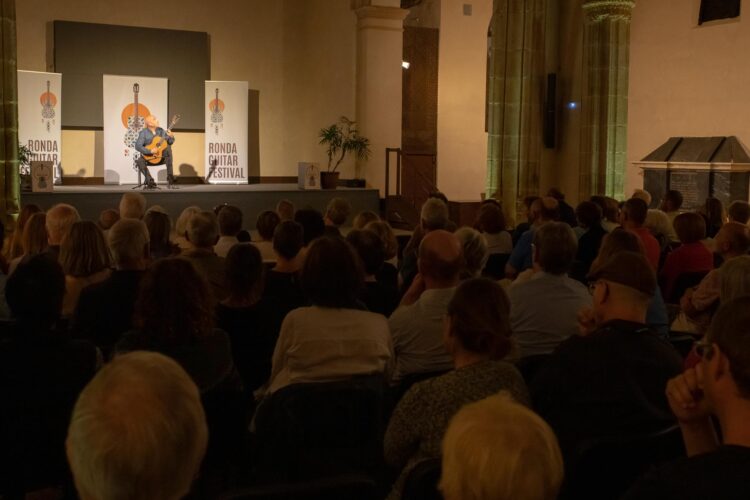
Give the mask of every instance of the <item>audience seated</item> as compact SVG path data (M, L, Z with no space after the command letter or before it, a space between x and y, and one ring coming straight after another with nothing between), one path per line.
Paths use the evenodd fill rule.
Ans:
M513 499L534 500L550 500L556 498L563 479L563 461L556 437L545 421L523 405L516 402L506 394L500 394L466 405L451 420L443 440L442 474L440 489L445 500L509 500Z
M324 219L325 225L325 236L340 237L342 236L340 229L345 223L351 213L351 206L349 202L342 198L333 198L327 205L326 211Z
M551 353L561 342L578 333L577 313L583 308L591 306L591 297L587 288L579 282L569 278L566 274L570 268L577 250L577 246L574 233L566 223L550 222L540 227L534 234L533 275L527 281L513 285L509 291L511 307L511 327L522 357Z
M619 206L617 201L609 197L595 195L590 198L590 201L596 204L601 208L602 216L601 226L605 231L610 232L619 226Z
M530 212L531 228L521 235L512 252L506 266L506 277L513 279L521 272L532 267L532 250L531 246L535 231L545 223L554 221L559 219L559 206L556 199L549 197L545 197L537 200L532 203Z
M317 210L310 208L296 210L294 217L294 221L301 225L303 229L303 248L305 249L316 239L324 235L326 230L324 220L322 214Z
M44 253L48 247L48 238L46 226L46 214L42 212L32 214L24 225L23 234L21 238L21 254L10 262L8 274L12 274L15 269L22 259L28 256Z
M593 308L580 313L581 335L572 337L561 344L532 381L531 392L535 408L555 431L566 458L572 458L577 446L589 439L659 429L673 421L663 390L667 381L682 370L682 359L667 341L662 339L645 324L648 306L656 287L656 276L642 254L631 252L620 252L592 270Z
M436 372L447 370L452 366L450 354L446 351L443 339L443 320L449 303L458 285L463 264L463 253L461 244L455 235L443 230L432 230L423 237L419 247L418 272L409 289L403 297L400 305L389 318L389 324L396 356L396 365L393 380L398 383L403 377L413 374Z
M599 205L593 202L585 201L579 204L576 208L576 214L578 222L578 228L585 230L578 238L578 247L575 258L575 274L574 278L583 281L598 253L603 238L608 233L602 226L602 211Z
M9 262L22 256L24 252L22 242L24 230L27 222L34 214L43 213L40 207L34 204L24 204L18 216L9 246L7 257Z
M722 226L728 220L722 202L717 198L708 196L703 207L700 211L700 214L704 217L706 224L706 230L707 238L715 238Z
M273 355L271 374L266 394L272 393L286 386L297 383L340 380L351 376L382 373L388 378L392 369L393 347L389 333L387 320L381 315L359 309L356 297L363 284L363 274L353 250L342 238L321 237L311 244L306 255L301 275L302 288L312 305L293 310L285 317Z
M481 233L474 229L469 227L461 227L454 233L461 243L463 248L464 260L464 265L460 276L462 280L481 276L489 257L487 243Z
M108 230L120 219L120 215L118 211L114 209L106 209L101 212L98 220L98 224L100 228L106 235Z
M615 229L606 236L602 242L599 254L592 265L592 270L605 262L620 252L634 252L639 253L645 256L645 250L639 237L634 233L620 229ZM669 318L667 310L658 282L653 297L650 301L646 315L646 324L664 338L668 338L669 334Z
M207 446L208 436L206 420L197 388L182 368L169 358L156 353L138 352L121 356L101 370L85 388L75 406L68 431L67 453L79 495L82 499L120 499L124 500L147 499L179 500L187 495L198 472Z
M248 394L260 387L267 381L271 371L271 359L281 324L287 311L279 307L275 299L264 298L262 294L264 271L262 257L257 247L249 243L235 244L230 250L226 262L226 279L229 296L217 306L216 313L217 326L229 334L234 362Z
M119 214L122 219L142 219L145 214L147 203L143 194L136 192L129 192L122 195L119 206Z
M437 197L431 197L422 205L420 213L420 222L419 226L415 227L412 236L403 251L403 257L399 271L402 290L407 290L418 272L417 262L418 258L418 250L422 240L426 234L432 231L441 230L445 230L449 222L449 214L447 204Z
M648 206L643 199L634 197L626 201L620 215L620 223L623 228L636 234L640 239L643 244L645 250L645 254L654 271L658 270L661 250L661 247L658 241L644 225L648 212Z
M516 245L522 235L531 228L533 222L532 213L532 207L533 203L541 198L538 196L526 196L523 201L524 213L518 217L524 221L518 223L512 233L512 241L514 246Z
M70 340L64 332L55 330L55 325L60 317L65 289L65 277L59 264L46 254L27 256L8 279L5 294L16 324L3 329L0 344L0 396L3 408L0 412L0 495L7 494L9 498L23 498L23 492L62 485L66 481L67 469L64 444L68 420L79 393L94 374L100 362L96 348L88 342Z
M371 222L380 221L380 217L376 213L372 211L362 211L355 216L352 222L353 229L364 229L366 225Z
M295 206L289 199L283 199L278 202L276 207L276 211L280 218L280 221L289 221L294 220L295 212Z
M261 253L264 262L275 262L275 256L273 248L273 242L274 232L281 220L276 212L272 211L265 211L258 215L256 223L256 229L260 237L260 241L253 242Z
M145 273L149 260L149 234L144 223L135 219L122 219L111 228L108 235L109 249L113 258L115 269L110 276L99 283L88 286L82 290L71 324L71 329L77 337L88 339L101 350L106 359L110 358L114 347L124 333L134 328L133 313L140 283Z
M705 338L699 345L702 362L670 380L666 387L666 394L672 411L680 424L688 457L663 466L647 474L625 495L625 499L677 499L682 500L716 498L731 500L746 498L750 487L750 477L747 473L750 463L750 377L750 338L747 334L747 326L750 322L750 298L744 297L725 304L719 309ZM717 440L716 421L721 438Z
M652 201L652 197L650 193L643 189L635 189L630 199L639 199L645 202L647 208L651 206Z
M157 261L143 278L135 308L135 329L125 333L115 347L116 354L139 350L148 350L162 353L176 360L190 375L202 393L224 386L237 387L239 379L233 363L230 342L227 333L213 327L213 309L209 286L202 274L185 258L173 258Z
M220 257L225 258L231 247L239 242L237 238L238 233L242 230L243 218L242 212L238 207L231 205L224 205L219 211L217 215L217 220L220 238L214 247L214 252Z
M417 383L410 388L399 402L389 422L384 441L384 453L387 464L403 470L388 499L399 499L403 481L413 466L423 459L440 457L440 444L451 417L464 405L495 394L506 389L519 401L527 405L529 400L526 386L518 370L511 364L501 361L511 350L508 297L497 283L483 278L466 280L457 289L448 306L443 336L444 345L452 360L453 370L443 375Z
M65 274L66 291L63 303L62 315L67 318L71 317L75 310L82 290L90 285L102 282L110 276L112 264L111 256L102 232L95 223L88 221L80 221L73 224L68 234L62 242L60 249L59 261Z
M304 240L302 226L294 221L288 220L280 223L275 229L273 239L273 248L276 258L276 264L266 275L263 297L273 299L283 306L287 312L307 304L307 301L302 290L299 274L302 267L303 258L302 251Z
M681 192L677 190L668 190L665 194L659 209L666 214L670 222L670 230L669 235L670 241L677 241L678 236L673 227L675 218L679 215L683 202L683 196Z
M61 203L54 206L47 211L46 216L46 226L49 245L47 251L54 259L58 259L60 252L60 245L69 232L73 224L81 220L78 211L70 205Z
M663 252L668 249L670 243L678 241L673 225L666 213L658 209L648 209L646 219L643 224L645 228L649 230L659 243L661 252ZM672 233L675 233L674 237Z
M192 216L202 211L199 206L189 206L183 210L175 223L173 242L183 251L192 249L192 245L187 238L187 233L188 223Z
M750 203L741 200L737 200L732 202L728 208L728 218L730 222L737 222L743 224L747 224L750 219Z
M681 243L679 247L667 255L664 265L660 273L660 284L666 298L670 303L678 301L680 297L674 297L674 287L679 276L688 273L696 273L703 272L707 273L713 269L714 260L713 255L702 242L706 236L705 220L696 213L687 212L676 216L674 220L674 228Z
M721 284L721 274L719 269L713 269L700 283L696 288L687 290L680 300L680 312L672 325L672 330L703 335L707 329L719 300ZM716 250L725 263L734 258L747 254L750 247L750 233L746 225L734 222L730 222L722 226L714 241Z
M359 295L359 300L366 306L369 311L381 314L388 318L398 306L400 298L396 287L389 287L377 281L376 276L383 266L385 254L385 247L377 234L368 230L353 229L346 236L347 242L353 247L359 258L364 272L364 286Z
M372 231L379 236L384 246L384 255L385 261L379 272L375 275L378 282L387 287L398 288L398 268L397 270L399 245L393 230L388 222L382 221L375 221L368 223L365 227L366 230Z
M481 206L475 225L475 229L481 232L487 242L488 252L490 255L497 254L509 255L512 251L513 245L512 236L506 229L506 221L502 209L499 205L492 203L486 203Z
M557 200L559 207L559 220L567 224L572 227L577 227L577 219L575 211L572 206L565 202L565 195L557 188L550 188L546 195Z
M149 210L144 216L143 220L148 231L150 256L151 260L157 260L178 255L180 252L180 248L170 240L171 228L171 221L168 215L162 212Z
M194 264L197 270L201 272L210 285L214 296L218 300L226 299L225 274L225 265L224 258L217 256L213 249L219 237L217 218L212 212L204 211L194 214L189 220L187 226L187 240L191 243L192 248L183 252L182 256Z

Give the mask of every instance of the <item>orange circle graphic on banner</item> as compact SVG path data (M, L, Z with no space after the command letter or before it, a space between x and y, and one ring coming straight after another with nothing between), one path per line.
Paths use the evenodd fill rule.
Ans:
M223 112L225 108L225 105L223 101L219 99L214 99L209 102L208 108L210 112L216 112L217 107L218 105L218 108L219 112Z
M48 102L51 106L55 107L57 103L57 99L56 97L53 93L49 92L45 92L40 95L40 104L44 106L48 104Z
M128 128L128 119L135 116L135 107L133 103L126 105L123 109L121 116L122 123L125 128ZM143 119L151 114L150 110L144 104L138 103L138 118Z

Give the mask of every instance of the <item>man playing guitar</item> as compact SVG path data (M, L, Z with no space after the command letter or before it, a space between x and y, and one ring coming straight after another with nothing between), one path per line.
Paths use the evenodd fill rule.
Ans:
M156 184L148 169L147 162L143 155L152 155L157 153L157 149L148 149L147 145L151 144L155 136L163 137L168 145L167 149L163 152L160 163L150 163L150 165L160 165L166 163L168 185L171 187L174 183L173 167L171 151L171 146L175 140L173 132L159 127L159 122L152 114L144 119L146 127L140 131L134 147L141 155L136 161L136 165L145 178L147 187L150 188L155 188Z

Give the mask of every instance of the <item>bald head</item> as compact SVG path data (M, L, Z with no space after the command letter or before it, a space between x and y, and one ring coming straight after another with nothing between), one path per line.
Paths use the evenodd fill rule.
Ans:
M155 128L159 126L159 123L156 117L152 115L150 115L146 117L144 121L147 127L151 128Z
M436 230L430 232L423 238L419 248L419 270L429 287L431 282L436 287L446 287L455 286L458 282L460 273L464 263L462 244L454 234L444 230Z

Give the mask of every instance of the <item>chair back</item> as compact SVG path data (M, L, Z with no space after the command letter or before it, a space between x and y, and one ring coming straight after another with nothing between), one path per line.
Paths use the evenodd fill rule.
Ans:
M486 264L482 272L482 276L498 280L505 278L505 267L508 260L509 260L510 254L491 254L488 259Z
M652 467L686 455L679 425L674 425L657 431L590 439L580 444L566 463L566 478L559 498L563 500L570 499L595 498L602 500L619 499L637 479Z

